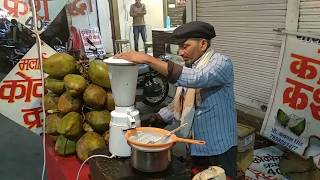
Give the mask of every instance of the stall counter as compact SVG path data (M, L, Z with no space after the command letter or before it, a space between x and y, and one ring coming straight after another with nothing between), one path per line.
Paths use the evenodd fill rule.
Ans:
M57 155L54 150L54 145L55 147L54 141L48 136L46 136L46 164L48 180L75 180L79 169L80 167L82 162L78 159L77 159L76 155L66 156L67 157ZM89 168L88 164L87 164L83 166L79 179L80 180L86 180L90 179L89 176Z

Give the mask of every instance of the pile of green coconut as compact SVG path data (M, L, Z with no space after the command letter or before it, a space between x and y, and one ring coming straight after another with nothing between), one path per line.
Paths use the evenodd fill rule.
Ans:
M76 154L79 159L83 161L89 156L91 151L102 148L106 148L108 141L108 136L109 123L111 118L110 113L115 108L114 100L111 93L107 65L103 62L99 60L88 61L85 67L71 55L64 53L56 53L45 60L43 66L44 72L48 75L45 80L45 85L46 93L44 97L44 104L47 114L45 128L45 133L55 140L55 152L59 155L63 156Z

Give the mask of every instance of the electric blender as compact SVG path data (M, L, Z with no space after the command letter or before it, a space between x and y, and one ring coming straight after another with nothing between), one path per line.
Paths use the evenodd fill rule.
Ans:
M140 122L139 111L135 107L134 103L135 99L137 82L138 72L138 65L128 61L121 59L115 59L113 57L103 60L108 66L109 73L109 77L111 82L111 88L115 103L115 109L111 113L110 129L109 132L110 133L109 140L109 151L110 153L119 157L127 157L131 155L131 147L127 143L127 141L124 136L126 130L138 127L140 127L141 121Z

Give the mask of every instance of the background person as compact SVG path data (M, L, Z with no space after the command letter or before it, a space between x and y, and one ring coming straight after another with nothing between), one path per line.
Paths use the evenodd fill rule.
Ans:
M135 3L130 6L130 16L133 17L133 24L134 44L135 51L139 51L138 43L139 41L139 34L141 34L142 39L144 43L144 49L146 54L147 50L147 49L145 45L146 39L146 28L145 23L144 16L146 13L146 11L145 4L141 3L141 0L135 0Z

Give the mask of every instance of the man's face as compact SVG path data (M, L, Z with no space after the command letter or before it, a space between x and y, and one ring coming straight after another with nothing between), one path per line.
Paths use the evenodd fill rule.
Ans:
M135 0L136 4L139 5L141 4L141 0Z
M184 42L184 43L179 45L178 55L182 56L182 57L185 62L185 64L188 68L189 67L201 56L202 56L208 47L207 40L203 39L189 39Z

